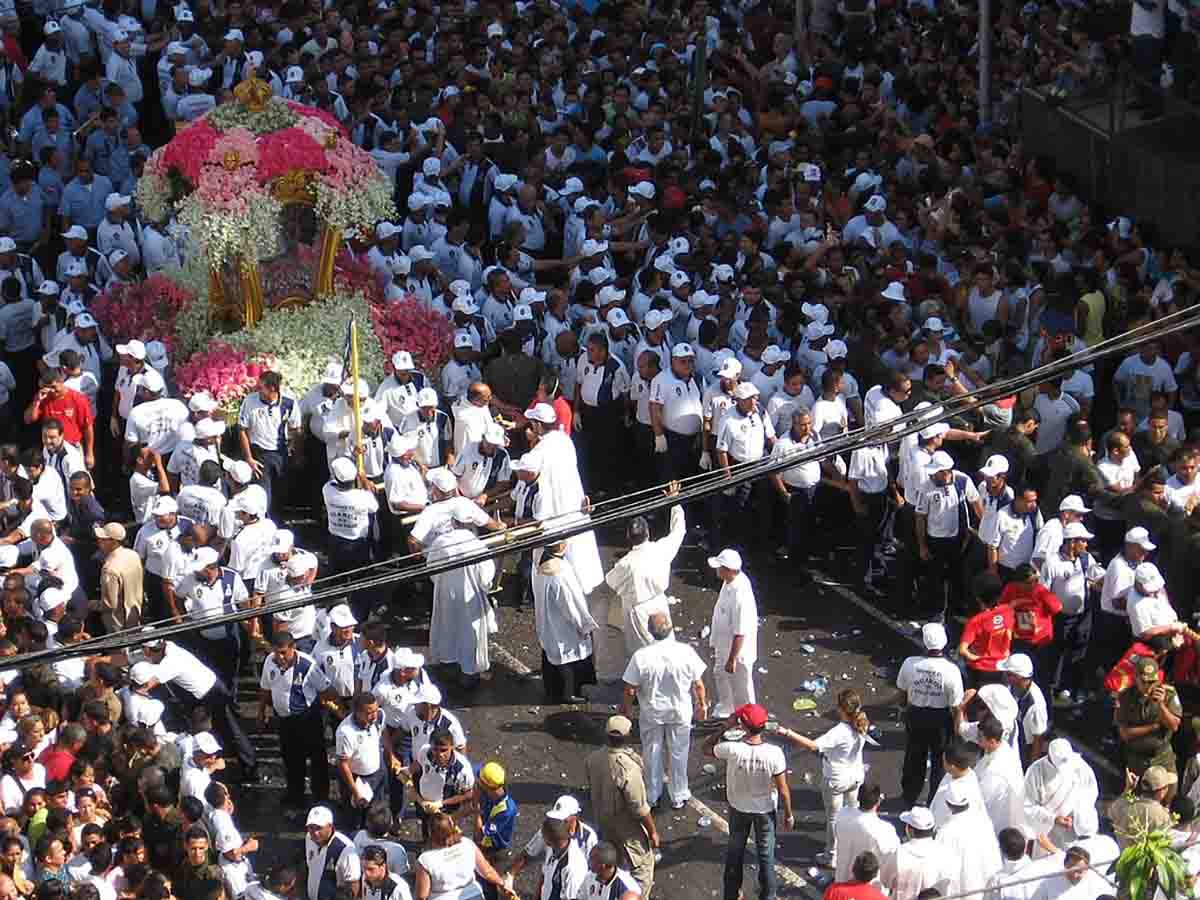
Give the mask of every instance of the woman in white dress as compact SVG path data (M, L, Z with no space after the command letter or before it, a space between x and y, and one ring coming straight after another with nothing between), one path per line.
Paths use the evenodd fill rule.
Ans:
M803 748L822 755L822 778L821 793L826 816L826 849L822 855L833 861L836 853L836 841L834 829L835 815L845 806L857 806L857 792L865 778L863 752L870 723L864 710L861 698L856 690L846 689L839 693L837 699L837 711L840 722L817 739L813 740L785 729L779 729L779 735Z
M485 895L476 878L477 875L498 888L501 896L507 900L517 900L517 896L504 884L504 880L472 841L464 836L453 819L447 814L439 813L432 816L429 823L430 848L418 857L414 872L416 900L478 900Z

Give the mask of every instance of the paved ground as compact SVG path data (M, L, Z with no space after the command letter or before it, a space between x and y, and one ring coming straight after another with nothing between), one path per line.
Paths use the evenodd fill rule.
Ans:
M760 700L785 726L814 737L833 724L827 717L837 690L851 686L861 690L871 718L880 728L880 747L869 751L870 777L876 779L886 795L885 812L899 813L899 772L905 736L896 714L894 676L902 660L914 650L911 627L838 584L816 583L787 563L763 557L746 562L758 599L760 615L759 658L755 679ZM578 707L542 706L540 655L531 608L501 607L492 678L467 695L446 675L437 679L447 693L447 706L460 715L469 733L470 759L477 765L494 758L507 767L512 794L520 804L519 839L523 843L540 824L543 811L562 792L576 792L587 807L583 758L603 741L602 723L614 708L615 695ZM721 818L726 812L722 773L705 774L705 762L694 749L689 771L696 802L678 813L668 808L656 814L663 845L654 894L657 899L719 896L726 839ZM790 780L797 823L795 832L782 834L778 851L781 896L819 896L820 873L811 868L813 854L822 848L824 822L818 790L819 760L801 750L790 755ZM699 633L709 621L718 585L701 549L688 544L676 562L671 593L681 600L672 610L679 638L693 644L711 665L711 653ZM275 861L298 858L301 822L280 818L276 783L244 793L238 812L244 830L265 835L257 866L263 872ZM395 640L420 650L427 642L427 609L409 608L397 613ZM829 694L816 698L817 712L796 712L793 703L813 696L799 689L803 681L818 676L829 678ZM254 736L266 752L268 771L281 775L273 734ZM606 564L620 550L602 533L601 542ZM754 867L747 865L745 888L749 897L756 895ZM517 881L531 895L537 875ZM1112 780L1103 763L1092 759L1102 779ZM1066 721L1079 731L1082 715ZM1087 738L1099 747L1098 731ZM607 599L593 595L597 608Z

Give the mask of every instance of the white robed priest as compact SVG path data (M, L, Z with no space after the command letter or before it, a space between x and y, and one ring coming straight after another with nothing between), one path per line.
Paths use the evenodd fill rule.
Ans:
M1039 839L1047 837L1059 849L1068 848L1076 836L1072 821L1081 809L1095 807L1099 798L1098 784L1093 770L1066 738L1058 738L1050 742L1047 754L1030 765L1025 775L1024 785L1025 799L1024 806L1026 821Z
M550 404L540 403L524 412L529 424L527 432L531 448L522 458L517 477L523 480L537 480L537 492L534 498L532 513L547 531L571 527L587 519L588 500L582 486L575 447L570 437L557 428L557 418ZM594 532L587 531L568 538L565 558L572 564L585 595L590 593L605 580ZM534 550L534 567L540 564L541 550Z
M571 562L565 558L567 541L546 548L540 564L533 570L532 577L536 629L543 653L543 688L552 701L578 702L582 700L579 689L581 685L595 683L592 636L598 627L589 610L586 594Z
M995 830L977 796L966 787L964 778L953 781L944 798L951 817L938 830L935 840L945 853L947 882L945 892L946 897L984 891L994 874L1001 870L1002 860Z
M489 588L495 576L495 561L487 559L433 575L433 603L429 643L429 656L432 662L457 664L466 678L472 678L490 669L489 636L498 630L495 614L489 598ZM435 535L427 545L426 558L431 565L488 551L487 546L465 525L477 522L478 506L473 516L470 503L454 506L443 519L431 527Z

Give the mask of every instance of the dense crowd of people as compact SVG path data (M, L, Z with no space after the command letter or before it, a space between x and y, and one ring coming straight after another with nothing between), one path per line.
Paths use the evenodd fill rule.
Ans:
M941 404L1195 304L1200 278L1189 257L1021 147L1016 98L1023 86L1072 93L1111 79L1127 44L1142 75L1191 46L1191 12L1176 0L1134 0L1127 36L1104 31L1116 7L1031 2L994 9L991 119L976 114L977 12L973 5L813 0L795 30L792 3L358 3L0 3L0 103L8 144L0 163L0 658L144 631L136 648L24 665L3 671L0 900L387 900L507 897L530 864L541 900L650 897L658 846L655 809L688 805L692 728L707 731L699 751L725 763L731 833L722 896L738 900L751 831L763 900L776 896L776 829L795 826L784 747L820 754L829 900L985 896L992 900L1090 900L1118 892L1099 872L1145 828L1169 828L1189 863L1200 791L1191 718L1200 671L1192 620L1200 562L1200 349L1189 332L1146 341L1125 359L1102 358L969 414L946 417ZM397 221L362 223L345 250L371 270L388 302L420 302L453 323L449 363L429 373L398 349L382 384L355 383L334 347L320 384L289 384L267 371L229 420L212 395L180 396L163 341L112 341L90 309L97 295L183 263L198 253L178 221L151 221L137 205L137 182L150 152L251 79L333 115L395 185ZM759 607L747 567L785 570L797 585L834 577L922 627L924 650L899 669L906 735L899 834L862 759L873 732L857 690L836 695L836 726L816 737L786 729L756 701ZM522 848L505 765L469 740L437 681L470 690L488 673L499 590L533 606L547 701L582 704L595 685L620 687L623 707L586 763L593 828L579 798L564 792ZM591 530L505 562L511 526L573 527L635 488L667 495L916 411L929 423L916 434L801 463L626 523L626 550L606 572ZM285 774L284 806L305 821L304 856L263 869L237 823L239 789L262 778L245 711L257 701L258 727L277 731ZM673 636L670 565L688 539L704 546L718 593L702 652ZM401 556L400 566L470 559L433 577L428 651L394 645L391 616L420 606L419 587L352 589L367 566ZM1087 705L1112 719L1109 747L1127 773L1126 793L1102 810L1095 772L1054 725ZM222 617L319 591L339 575L348 602ZM197 628L165 639L157 627L184 621ZM322 525L312 534L294 522L304 508ZM1162 99L1143 85L1147 116Z

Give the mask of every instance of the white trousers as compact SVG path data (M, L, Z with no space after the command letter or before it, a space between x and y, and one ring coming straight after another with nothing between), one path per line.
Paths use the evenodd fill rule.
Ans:
M826 850L833 856L836 864L837 843L834 822L838 812L844 807L848 806L858 808L857 794L860 785L856 784L847 790L835 789L828 781L822 781L821 788L821 795L826 817Z
M716 705L711 714L712 718L723 719L730 717L739 706L757 702L753 680L753 667L744 665L740 660L735 667L735 672L731 674L725 671L725 659L714 660L713 671L717 697Z
M669 777L669 797L675 804L691 798L688 776L688 762L690 747L691 724L654 724L641 719L639 723L643 750L648 803L653 806L663 793L665 776ZM665 757L669 752L669 760Z

